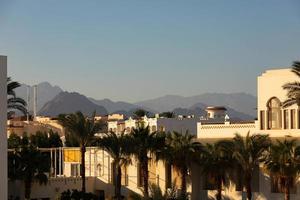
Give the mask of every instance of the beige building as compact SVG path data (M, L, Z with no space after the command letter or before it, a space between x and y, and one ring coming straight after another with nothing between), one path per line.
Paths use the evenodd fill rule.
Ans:
M10 119L12 120L7 120L7 137L9 137L9 135L13 133L18 135L21 136L25 133L29 135L34 134L39 131L42 132L49 132L51 129L53 132L57 132L60 136L64 136L64 130L63 128L55 118L43 117L40 116L36 117L34 121L31 121L23 120L20 118Z
M145 126L149 126L151 132L158 131L172 132L173 131L184 132L189 131L191 134L196 135L197 131L197 124L200 120L200 118L163 118L157 117L153 118L149 118L145 116L138 120L136 119L130 118L126 120L110 121L108 123L108 130L118 133L125 131L125 133L129 133L133 129L131 128L136 128L139 124L141 121L144 125Z
M247 132L256 133L269 134L270 137L281 138L287 135L295 137L300 137L299 128L300 130L300 110L296 104L285 109L282 108L282 102L286 100L287 96L287 92L281 87L286 83L298 80L298 77L288 69L277 69L275 70L268 70L257 78L257 113L258 119L256 120L244 122L233 122L225 120L222 122L218 122L202 121L197 123L197 137L200 139L206 139L233 138L235 133L239 133L243 135L247 134Z
M214 123L208 122L199 122L197 125L197 137L202 143L215 141L224 138L232 138L237 133L245 136L249 131L251 135L255 133L264 134L268 134L271 138L282 139L286 136L292 136L299 139L300 137L300 112L298 107L296 104L285 109L282 108L282 102L286 100L287 96L287 92L282 87L285 83L297 81L300 79L289 69L277 69L275 70L268 70L257 78L257 96L258 100L257 109L258 120L247 122L233 122L227 121ZM278 187L273 184L270 177L258 169L253 182L254 199L262 200L269 199L282 199L283 195ZM192 170L192 200L205 199L204 197L213 197L216 192L212 190L205 190L204 180L198 178L202 176L198 167L194 167ZM243 196L243 192L238 189L233 183L228 188L224 188L223 195L230 199L239 199ZM291 199L300 199L300 184L297 184L292 190Z
M7 146L6 127L7 109L7 87L6 89L7 83L7 57L5 56L1 56L0 54L0 154L1 158L0 167L0 178L1 176L0 185L0 199L6 199L8 198L7 193L8 188L7 185Z
M103 116L95 116L94 120L95 119L96 120L111 121L115 121L124 120L124 118L125 118L123 114L119 114L115 113L114 114L110 114Z

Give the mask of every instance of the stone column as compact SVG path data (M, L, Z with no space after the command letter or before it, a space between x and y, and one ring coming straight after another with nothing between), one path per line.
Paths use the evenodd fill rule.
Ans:
M7 57L5 56L1 56L0 54L0 162L0 194L0 199L8 199L8 183L7 162L7 134L6 130L7 116L7 63Z

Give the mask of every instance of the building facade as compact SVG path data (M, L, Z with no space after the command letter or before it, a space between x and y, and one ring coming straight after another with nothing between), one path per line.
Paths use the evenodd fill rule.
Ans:
M136 119L130 118L126 120L110 121L108 123L108 130L111 131L118 133L125 131L125 133L130 133L130 131L134 128L135 128L142 122L144 126L149 126L149 128L151 132L158 131L171 132L175 131L180 132L185 132L187 131L192 134L195 135L197 134L197 124L200 120L200 118L184 118L180 117L174 118L163 118L157 117L153 118L149 118L145 116L141 118L143 119Z
M0 167L0 178L1 176L0 185L0 199L7 199L7 192L8 188L7 185L8 181L7 176L7 143L6 130L7 108L7 57L5 56L1 56L0 54L0 154L1 158Z

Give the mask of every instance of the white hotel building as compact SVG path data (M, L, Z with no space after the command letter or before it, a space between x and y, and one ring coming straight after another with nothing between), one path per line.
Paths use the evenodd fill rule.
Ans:
M168 118L144 118L145 125L149 125L151 131L173 131L184 132L188 130L191 133L197 135L198 140L203 143L212 142L220 139L229 138L233 138L235 133L245 135L249 132L254 133L269 134L270 137L281 139L288 135L298 138L300 137L300 109L295 105L283 110L281 104L286 98L286 91L282 90L282 85L288 82L292 82L300 79L292 73L290 69L277 69L275 70L268 70L258 77L257 82L258 93L257 96L257 109L258 119L247 122L233 122L229 119L225 118L225 110L221 107L214 107L208 108L209 120L202 120L194 118L166 119ZM52 169L51 177L47 186L33 185L32 198L46 198L55 199L60 193L66 189L80 189L79 167L80 169L79 148L60 148L55 150L60 152L58 157L53 158L62 165L57 169ZM87 190L99 194L104 191L106 198L113 194L112 168L113 160L107 153L97 148L87 148L86 161ZM155 162L152 160L149 165L149 174L150 182L159 185L164 192L172 182L179 186L179 174L171 166L167 166L162 162ZM278 200L283 198L283 194L278 191L278 188L271 184L272 177L270 177L258 169L254 176L253 185L254 199L263 200L269 199ZM205 185L199 167L193 166L188 177L189 181L188 190L190 192L192 200L210 199L215 195L215 190L208 190ZM123 174L122 181L123 189L123 194L127 195L129 191L133 191L141 193L141 180L138 162L134 162L122 170ZM137 125L137 121L131 118L127 120L118 120L110 121L108 125L110 130L117 132L123 131L128 132ZM224 187L223 194L227 199L242 199L243 192L231 182L229 187ZM9 189L9 194L17 194L22 197L22 190L20 186L11 185ZM292 190L291 199L300 199L300 184L298 184Z

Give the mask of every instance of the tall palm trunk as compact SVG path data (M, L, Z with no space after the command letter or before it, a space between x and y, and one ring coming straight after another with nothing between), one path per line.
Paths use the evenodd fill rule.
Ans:
M289 185L290 179L288 178L286 178L285 181L284 194L285 192L285 200L290 200L290 183Z
M27 177L29 178L24 181L25 187L25 199L27 199L25 200L30 199L31 189L31 184L32 182L31 177Z
M86 186L85 181L86 183L85 176L85 155L86 149L85 145L82 145L81 148L81 170L82 186L82 192L84 192L85 194L86 190Z
M119 164L116 164L116 165L115 169L114 169L116 173L115 180L115 198L116 200L120 200L122 199L121 196L121 168Z
M186 198L187 186L186 176L187 174L187 169L185 166L181 168L181 173L180 171L181 175L181 196L182 198Z
M217 179L217 189L216 200L221 200L222 198L222 179L223 178L219 177Z
M143 183L144 195L147 199L149 197L148 180L149 179L148 176L149 178L148 171L148 159L146 156L146 160L145 158L143 162L142 160L141 166L142 164L141 168L142 166L143 179Z
M251 179L252 179L250 175L249 174L246 178L246 185L247 199L250 200L252 199L252 192Z

